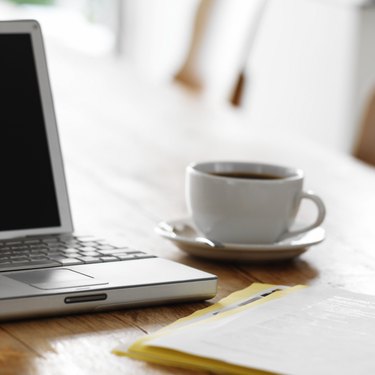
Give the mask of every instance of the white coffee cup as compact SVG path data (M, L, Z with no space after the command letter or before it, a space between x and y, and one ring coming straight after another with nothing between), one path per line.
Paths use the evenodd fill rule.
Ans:
M259 163L237 162L225 162L209 162L195 163L188 166L186 172L186 200L189 213L197 229L207 238L224 243L262 244L277 242L284 238L306 232L318 226L323 222L325 215L325 207L323 201L316 195L310 191L303 191L304 172L300 169ZM294 222L302 199L310 199L316 204L318 211L316 220L311 224L301 229L293 231L290 229Z

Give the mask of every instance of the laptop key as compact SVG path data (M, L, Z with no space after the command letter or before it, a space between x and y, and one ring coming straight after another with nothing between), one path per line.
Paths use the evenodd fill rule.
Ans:
M76 253L62 254L65 258L74 259L78 259L79 255L80 256L82 255L78 253L78 252Z
M12 256L11 259L12 262L24 261L28 261L29 258L26 256Z
M61 250L62 253L67 254L74 254L78 253L78 249L75 249L70 247L69 249L65 249Z
M80 237L76 237L74 238L80 242L84 243L85 242L96 242L101 240L91 236L78 236Z
M9 246L18 245L22 244L22 241L8 241L5 243Z
M116 256L117 254L122 253L132 254L134 252L129 252L127 248L119 248L117 249L112 249L102 250L98 250L99 253L103 255L112 255L112 254Z
M20 262L15 263L5 264L0 264L0 272L7 271L22 270L39 268L50 267L56 267L60 265L59 263L53 261L47 260L42 260L38 261Z
M116 249L116 247L111 245L107 245L107 244L105 245L99 245L95 246L97 247L97 249L101 250L105 250Z
M10 256L21 256L28 255L31 253L27 250L12 250L11 254L13 254Z
M95 251L96 249L95 247L89 246L81 246L77 249L85 251Z
M97 257L88 256L84 256L77 258L87 264L94 263L99 263L102 261Z
M75 265L83 264L84 263L80 260L76 258L67 258L63 259L60 259L58 262L59 264L64 266Z
M127 248L126 251L127 254L133 254L137 255L140 254L144 254L148 255L147 254L141 251L136 250L129 248Z
M41 254L43 255L30 255L30 259L33 261L40 260L44 260L48 259L47 255L45 254Z
M27 250L29 247L26 245L19 245L15 246L11 246L12 251L13 250L18 250L16 251L21 250Z
M38 248L34 248L30 250L30 253L46 253L48 252L48 248L44 248L40 247Z
M93 251L86 252L82 251L80 251L80 253L82 256L93 257L97 257L102 255L98 253Z
M135 255L121 254L116 254L116 257L120 260L132 260L137 259L133 256Z
M40 243L40 240L38 239L34 239L30 240L24 240L23 242L26 244L35 244Z
M81 243L77 242L77 245L87 247L94 247L98 245L98 243L91 241L89 242L83 242Z
M144 254L134 254L134 258L137 259L141 259L156 258L156 256L148 254L142 253Z
M59 242L59 239L55 237L47 237L49 238L44 238L41 240L45 243L54 243Z
M44 243L34 243L36 244L31 244L27 246L32 249L37 248L48 248L48 245Z

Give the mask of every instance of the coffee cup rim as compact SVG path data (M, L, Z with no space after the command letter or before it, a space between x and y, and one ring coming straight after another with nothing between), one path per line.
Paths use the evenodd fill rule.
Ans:
M280 179L272 180L252 179L251 182L273 183L277 182L298 180L304 177L304 173L302 169L298 168L285 166L277 164L258 162L232 161L205 161L201 162L194 162L189 164L187 168L189 172L199 176L206 176L210 178L223 180L224 179L234 179L238 181L238 179L234 177L222 176L216 176L212 173L219 173L232 172L236 170L221 168L224 166L231 166L235 165L249 168L255 168L251 170L248 169L249 172L256 173L267 173L274 174L280 177ZM240 180L244 182L249 182L249 180ZM277 173L284 170L283 174ZM245 169L237 170L243 172Z

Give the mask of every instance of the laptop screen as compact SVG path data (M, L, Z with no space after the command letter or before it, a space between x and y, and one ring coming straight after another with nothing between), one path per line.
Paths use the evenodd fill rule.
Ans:
M60 226L60 220L56 193L49 149L36 68L33 52L31 35L20 33L0 34L0 182L0 231L7 231L27 229L55 227Z

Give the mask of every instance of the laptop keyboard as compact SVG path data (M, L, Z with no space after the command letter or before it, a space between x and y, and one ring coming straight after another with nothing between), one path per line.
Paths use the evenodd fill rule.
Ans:
M63 236L53 236L0 241L0 272L7 271L52 267L77 265L118 261L126 261L156 257L128 247L116 247L103 240L96 239L92 237Z

